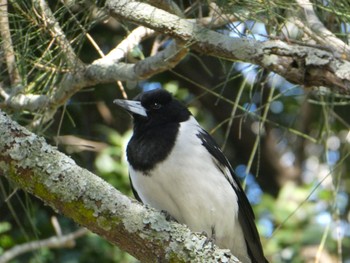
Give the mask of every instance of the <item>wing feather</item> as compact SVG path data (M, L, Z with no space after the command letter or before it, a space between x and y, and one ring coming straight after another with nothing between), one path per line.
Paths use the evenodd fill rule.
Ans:
M133 185L132 180L130 174L129 175L130 185L135 198L140 202L143 203L143 202L140 197Z
M264 256L262 247L257 229L254 220L255 220L255 216L251 206L243 190L241 185L234 172L229 162L219 147L214 140L205 130L201 130L197 136L199 137L203 145L213 157L215 162L219 168L223 173L232 186L237 195L238 199L239 212L238 213L238 219L243 231L249 255L250 255L252 262L267 262Z

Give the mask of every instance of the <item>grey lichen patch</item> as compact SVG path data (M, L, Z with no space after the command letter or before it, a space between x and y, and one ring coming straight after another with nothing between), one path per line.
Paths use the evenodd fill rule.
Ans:
M130 206L130 201L127 197L123 196L114 188L101 179L89 173L84 174L87 183L86 190L86 195L83 201L86 205L94 211L93 216L98 217L102 214L104 216L107 211L110 216L117 216L124 212L125 208ZM101 193L101 189L105 189Z
M197 258L197 254L200 253L204 254L207 253L206 249L212 250L211 249L211 247L206 246L211 242L208 242L206 237L197 235L196 234L192 234L191 237L187 238L184 242L184 245L186 249L187 249L189 253L193 258Z
M204 244L207 242L207 238L203 236L198 236L195 234L194 233L191 237L191 238L186 239L185 243L184 243L186 248L191 251L192 250L198 250L202 248L203 248Z
M57 152L50 154L48 153L41 156L40 161L37 161L37 166L34 170L38 171L38 176L40 173L40 180L51 192L60 196L64 202L69 202L77 200L86 190L86 181L82 177L82 169L74 166L75 162L70 159L62 154Z
M27 168L31 164L25 161L31 157L32 150L31 149L35 143L36 137L34 134L31 134L23 137L14 137L11 141L11 145L10 143L8 144L9 148L7 150L8 155L14 160L18 161L22 161L23 162L18 162L19 166L23 168Z
M97 213L98 212L102 212L105 210L109 210L113 213L115 213L117 208L115 207L114 202L114 197L108 194L113 188L109 185L106 185L106 184L103 180L99 178L95 178L95 180L89 182L89 187L88 185L89 191L89 197L91 200L98 201L104 200L104 202L100 204L99 204ZM105 189L105 193L101 193L100 190L101 188Z
M203 258L207 262L241 262L231 254L230 250L226 249L219 249L210 241L204 236L198 233L192 233L187 229L183 229L178 232L179 234L178 238L176 238L176 234L172 233L172 240L169 244L167 250L168 258L170 262L172 257L175 252L177 258L182 258L186 261L197 262L203 262Z
M189 254L191 258L191 262L196 262L192 260L197 259L197 250L202 250L206 239L199 239L196 234L190 232L188 228L183 225L179 225L172 228L171 235L171 239L166 249L169 261L171 258L174 252L178 258L184 258L187 262Z
M168 261L172 261L170 260L173 254L176 254L177 257L182 258L180 257L186 258L187 253L188 252L184 250L184 246L183 246L185 241L191 239L192 234L188 228L183 225L174 225L173 223L172 227L171 234L170 232L171 237L170 241L167 246L166 250Z
M175 227L173 226L171 234L172 238L173 241L177 242L182 243L186 240L191 237L192 234L188 228L183 225L179 225Z
M162 242L167 241L167 243L170 239L170 234L169 229L170 231L170 226L169 222L164 222L163 220L157 221L159 220L143 220L143 222L150 230L154 230L156 231L151 231L153 240L159 240ZM158 217L158 215L155 215L155 217Z
M216 250L212 253L211 253L213 260L213 262L224 262L222 263L231 262L241 262L238 258L233 255L232 254L229 249L214 249Z
M127 229L128 232L133 233L140 231L144 228L145 224L143 223L143 219L146 212L143 206L139 205L135 206L133 206L131 211L126 212L126 216L123 218L123 222L125 229Z
M346 80L346 79L350 79L350 64L349 62L346 62L342 63L337 63L338 69L335 73L339 78Z
M314 52L309 52L305 59L305 65L310 66L308 65L317 66L322 66L326 65L331 62L330 61L331 59L330 54L327 53L327 52L319 50L315 50Z
M264 55L262 61L263 64L268 67L272 65L276 65L279 64L279 57L276 55L270 54L272 55Z
M149 224L149 226L153 229L157 231L168 231L171 229L170 224L166 219L164 215L160 212L158 211L154 211L156 212L146 214L143 220L144 225L145 224Z
M24 129L21 127L16 123L11 122L11 121L7 116L5 113L0 110L0 124L2 127L2 129L0 129L0 139L1 137L0 144L0 149L3 149L3 147L7 147L12 145L13 142L19 139L22 139L19 137L27 136L31 136L31 134L28 130ZM15 135L21 134L21 136L17 136Z
M264 42L261 46L261 48L257 48L256 51L256 56L259 56L269 54L273 54L286 55L290 53L290 46L284 42L280 41L267 41L269 42Z
M56 149L57 151L56 147L51 146L45 143L41 145L41 152L48 153L54 153L55 151ZM75 164L75 163L72 159L71 162Z

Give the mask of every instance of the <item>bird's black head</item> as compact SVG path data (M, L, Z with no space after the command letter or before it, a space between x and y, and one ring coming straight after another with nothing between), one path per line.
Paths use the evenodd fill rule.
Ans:
M129 164L136 170L142 171L146 174L167 157L174 146L181 122L188 120L191 115L187 108L177 100L173 98L170 93L162 89L158 89L152 91L141 93L133 100L115 100L114 102L131 113L134 119L134 130L133 135L129 142L127 149L127 156Z
M179 123L188 120L191 114L186 107L173 97L170 93L163 89L157 89L139 94L134 100L115 100L114 102L125 109L133 115L134 119L134 124L138 126L142 126L144 130L144 128L152 126L152 127L156 126L163 125L170 123Z

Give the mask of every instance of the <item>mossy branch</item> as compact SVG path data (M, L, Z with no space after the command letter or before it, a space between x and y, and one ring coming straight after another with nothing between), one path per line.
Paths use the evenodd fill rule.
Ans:
M56 211L72 219L77 223L87 228L128 252L143 262L238 262L227 250L222 250L217 248L203 236L191 233L186 226L167 221L163 213L144 206L122 194L117 190L97 176L87 170L77 166L73 160L45 142L43 138L32 133L12 120L0 110L0 173L21 189L36 196Z

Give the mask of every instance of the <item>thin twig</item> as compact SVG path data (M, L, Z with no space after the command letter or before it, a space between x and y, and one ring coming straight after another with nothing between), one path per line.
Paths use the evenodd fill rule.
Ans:
M0 85L0 96L6 101L10 96L10 94L9 94L3 89L2 84L1 82Z
M36 241L29 242L21 245L18 245L4 252L0 257L0 263L5 263L18 256L25 253L43 248L60 248L67 247L72 248L75 244L75 240L80 237L90 232L85 228L81 228L74 232L66 235L58 236L54 236L47 239Z
M102 50L93 38L87 31L84 27L76 17L74 13L67 7L67 9L70 14L73 18L86 37L98 53L102 59L103 57L104 59L105 55ZM117 84L121 92L124 99L127 99L127 95L123 86L122 82L119 80L118 79ZM65 6L65 2L64 1L60 1L64 4Z
M41 12L40 17L43 22L44 23L54 39L56 40L59 46L62 50L69 65L69 66L79 68L82 66L82 62L80 60L77 56L70 43L67 39L65 33L64 33L48 5L44 0L33 0L35 6L40 9Z
M311 197L322 184L327 180L329 176L331 176L334 171L339 168L340 165L343 164L346 159L349 158L350 154L350 153L346 153L344 157L340 159L336 165L332 168L331 168L329 172L316 183L317 182L313 182L315 185L311 190L307 196L304 200L302 200L294 210L277 226L270 237L270 239L274 237L279 230L283 227L290 218L294 216L299 209L306 203L308 202Z
M155 31L151 29L147 28L143 26L140 26L130 32L131 33L104 57L108 57L111 62L117 62L124 58L126 55L128 53L138 45L140 44L140 42L146 38L153 36L155 33Z
M56 216L52 216L51 219L51 223L54 229L57 236L62 236L62 230L58 220Z
M257 152L258 146L260 145L261 135L264 129L264 126L267 119L267 115L269 111L275 89L272 86L270 89L269 87L269 92L267 101L266 106L263 112L261 120L259 124L258 132L255 140L251 154L247 164L246 171L245 171L247 175L251 170L252 164Z
M15 86L21 83L21 78L16 64L15 51L14 53L13 43L11 37L9 22L8 15L8 5L7 0L0 0L0 33L2 40L1 44L2 44L3 49L7 66L7 70L8 70L11 83L12 86Z
M129 52L143 40L144 38L152 36L155 32L153 30L142 27L138 27L129 34L127 38L122 41L117 47L106 55L109 56L110 60L116 63L127 55L128 51ZM93 38L87 31L76 17L74 13L67 7L68 11L84 34L89 41L98 53L102 59L106 57L106 56ZM124 99L127 99L127 95L125 91L124 87L121 81L117 79L117 84L121 92ZM62 1L64 5L65 3Z

